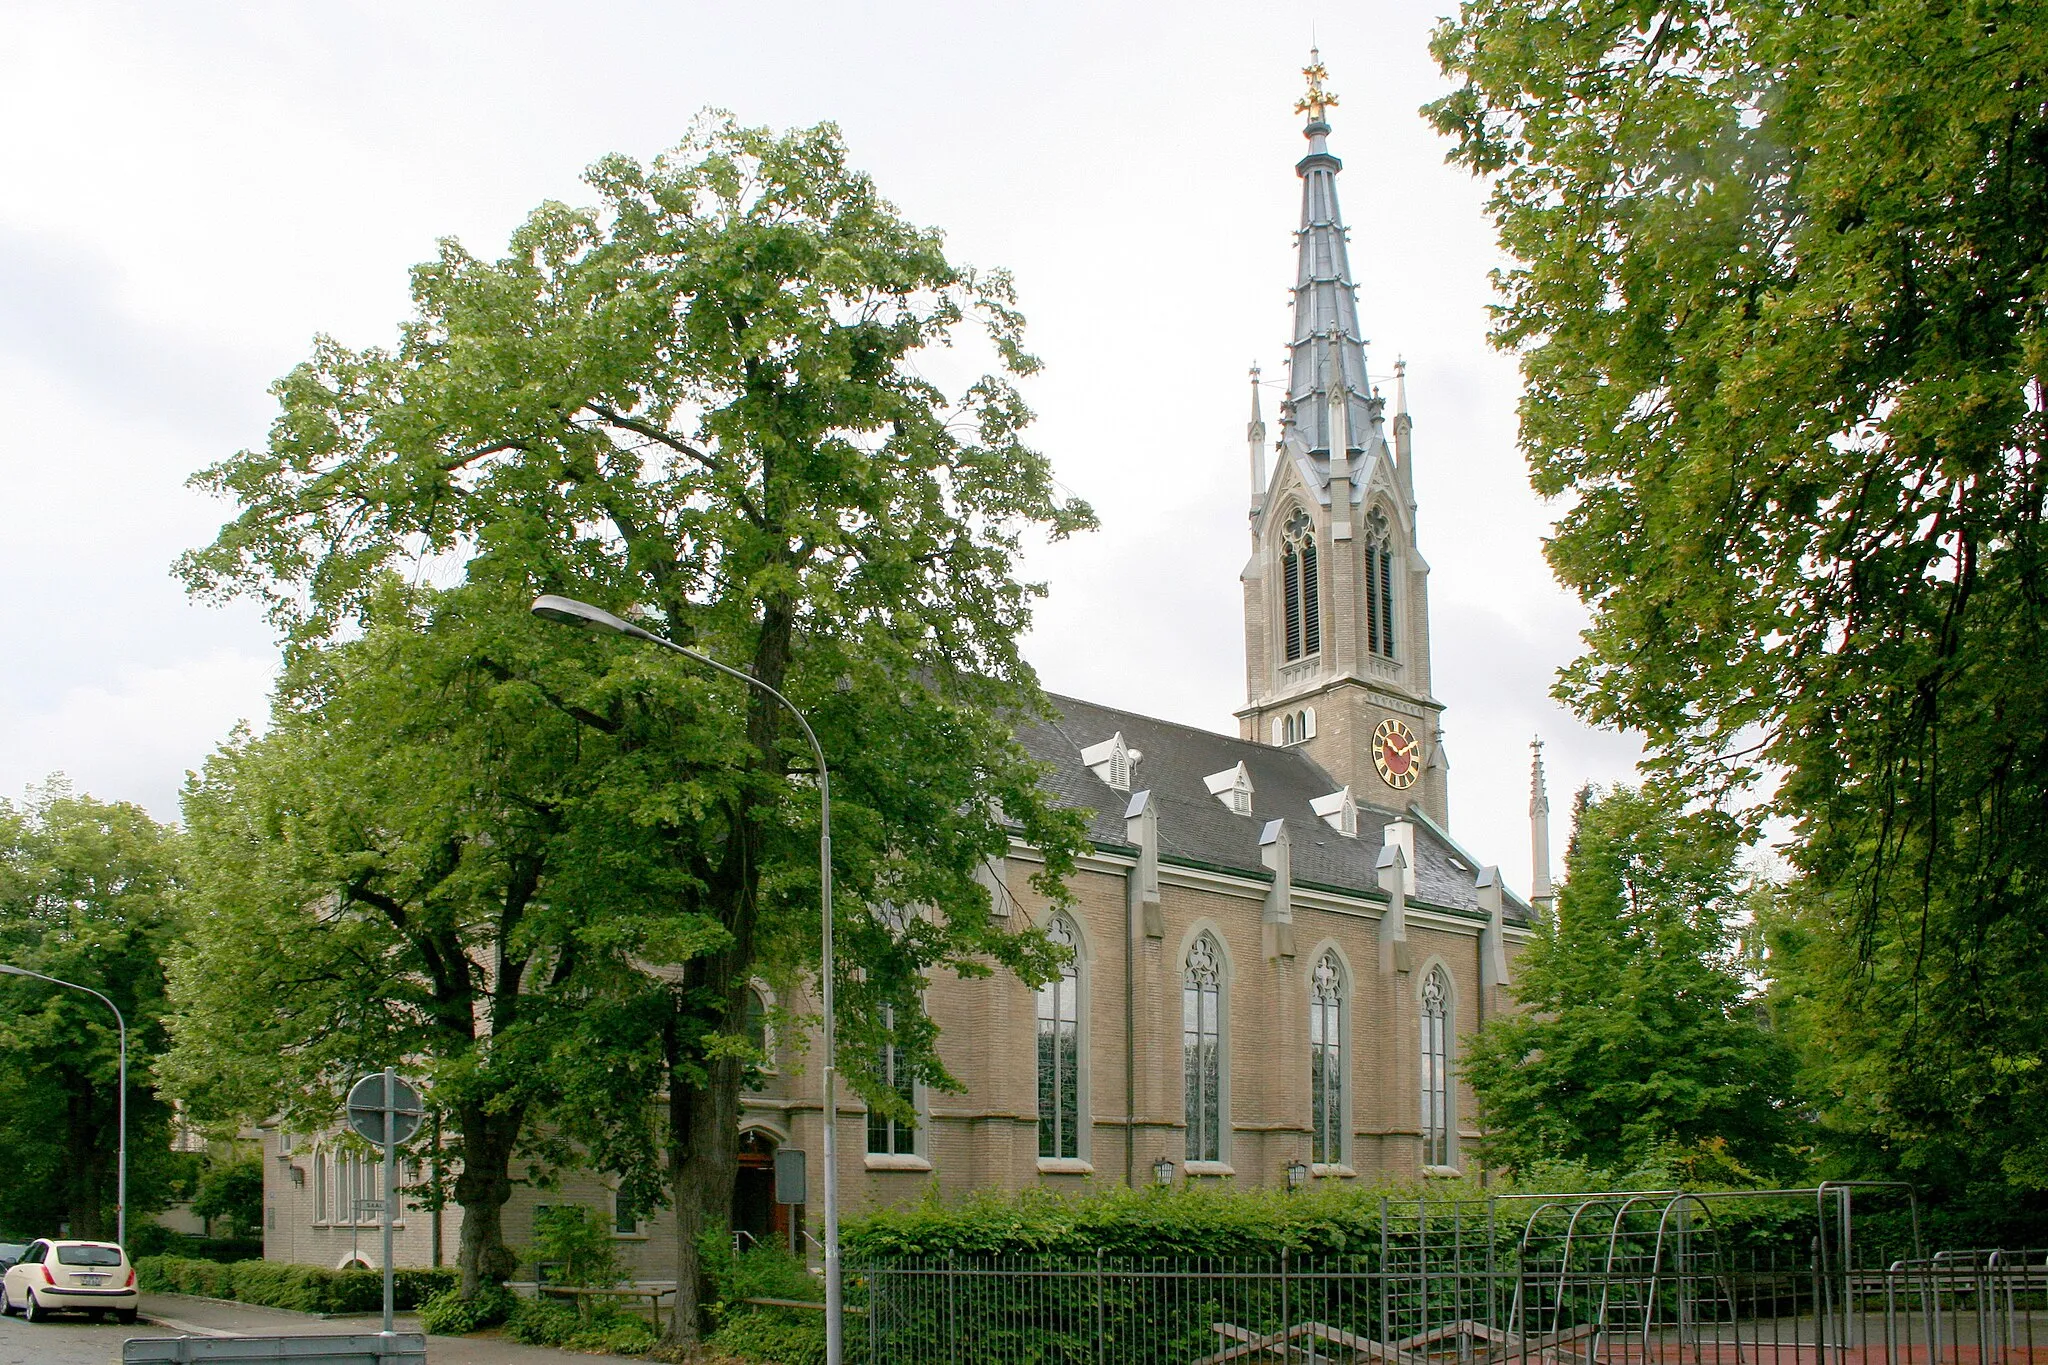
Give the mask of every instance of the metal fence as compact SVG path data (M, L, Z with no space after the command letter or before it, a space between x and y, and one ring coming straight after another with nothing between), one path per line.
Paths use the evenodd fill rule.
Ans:
M1867 1239L1859 1246L1848 1195L1819 1197L1791 1245L1781 1224L1776 1245L1744 1246L1743 1228L1711 1199L1661 1191L1509 1205L1381 1206L1378 1239L1348 1253L1239 1260L923 1260L864 1266L855 1275L867 1317L850 1332L873 1365L974 1362L1032 1365L1220 1365L1227 1361L1423 1365L2019 1365L2048 1358L2048 1255L2005 1252L1888 1256Z

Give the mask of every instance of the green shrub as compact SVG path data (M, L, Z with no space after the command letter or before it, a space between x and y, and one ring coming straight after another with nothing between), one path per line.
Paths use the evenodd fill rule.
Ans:
M131 1229L127 1250L133 1260L146 1256L167 1255L224 1262L260 1259L263 1253L262 1238L209 1238L178 1233L155 1222L145 1222Z
M826 1357L826 1334L823 1314L783 1309L754 1309L727 1315L709 1339L709 1345L720 1351L765 1365L822 1365Z
M377 1270L341 1270L251 1259L229 1264L176 1256L146 1256L135 1259L139 1287L146 1292L171 1292L225 1299L309 1313L361 1313L376 1311L382 1303L382 1276ZM402 1269L394 1272L394 1300L400 1310L411 1310L437 1294L459 1286L460 1272L450 1266L436 1269Z
M521 1301L502 1285L486 1286L473 1300L462 1299L459 1288L451 1288L435 1295L421 1304L418 1311L424 1330L432 1334L453 1336L462 1335L505 1322Z
M625 1277L619 1265L611 1220L597 1209L581 1205L558 1205L537 1213L534 1220L535 1237L530 1257L536 1266L547 1265L551 1270L549 1282L577 1286L605 1287L617 1284Z
M642 1354L653 1346L657 1337L647 1321L608 1304L592 1304L583 1312L563 1304L521 1299L506 1322L505 1333L512 1340L526 1344L555 1347L575 1351L599 1351L623 1355Z

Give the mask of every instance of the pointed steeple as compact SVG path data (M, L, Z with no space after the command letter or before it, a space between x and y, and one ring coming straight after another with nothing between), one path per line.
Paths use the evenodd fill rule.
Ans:
M1540 913L1547 914L1554 899L1550 867L1549 807L1542 753L1543 741L1538 737L1532 740L1532 773L1529 812L1531 821L1532 861L1531 906Z
M1405 359L1397 358L1394 368L1395 382L1395 415L1393 426L1396 470L1402 492L1409 504L1411 512L1415 509L1412 469L1411 433L1413 424L1408 409L1405 381Z
M1261 368L1254 362L1249 372L1251 387L1251 415L1247 430L1249 451L1251 486L1250 492L1251 514L1255 519L1262 507L1266 489L1264 454L1267 431L1262 415L1259 388Z
M1296 165L1303 184L1301 224L1297 234L1298 260L1289 392L1294 426L1307 449L1328 459L1330 452L1333 393L1343 406L1349 446L1357 451L1374 428L1364 350L1357 318L1356 290L1348 263L1347 237L1337 199L1336 176L1343 163L1327 149L1327 112L1338 100L1322 86L1328 75L1314 49L1304 72L1310 87L1296 109L1309 117L1303 131L1311 150Z

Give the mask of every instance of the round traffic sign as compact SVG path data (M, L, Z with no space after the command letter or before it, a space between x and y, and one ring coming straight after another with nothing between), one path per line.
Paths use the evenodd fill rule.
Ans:
M347 1116L350 1126L367 1141L381 1146L386 1140L385 1123L387 1111L392 1119L391 1143L407 1142L418 1130L425 1112L417 1089L401 1078L393 1077L387 1110L384 1073L377 1073L362 1077L351 1089L347 1098Z

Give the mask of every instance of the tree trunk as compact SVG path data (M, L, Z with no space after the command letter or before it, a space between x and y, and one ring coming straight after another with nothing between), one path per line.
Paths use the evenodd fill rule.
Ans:
M67 1073L67 1134L70 1166L65 1184L65 1209L71 1237L100 1241L108 1235L103 1219L111 1195L106 1177L108 1167L104 1154L111 1148L90 1095L71 1085L73 1073ZM90 1084L82 1077L77 1078L78 1088Z
M481 1103L458 1106L456 1113L461 1139L455 1148L461 1168L452 1184L453 1198L464 1211L458 1255L461 1297L472 1300L483 1288L508 1280L517 1268L517 1258L504 1241L501 1212L513 1189L509 1171L514 1145L523 1123L523 1104L503 1113L489 1113Z
M709 1301L700 1251L703 1235L728 1227L735 1183L742 1066L737 1058L723 1057L710 1063L708 1083L700 1087L684 1086L672 1065L669 1112L671 1131L670 1170L677 1245L677 1285L675 1305L661 1346L671 1353L696 1347L700 1343L703 1306ZM671 1048L671 1062L684 1061Z

